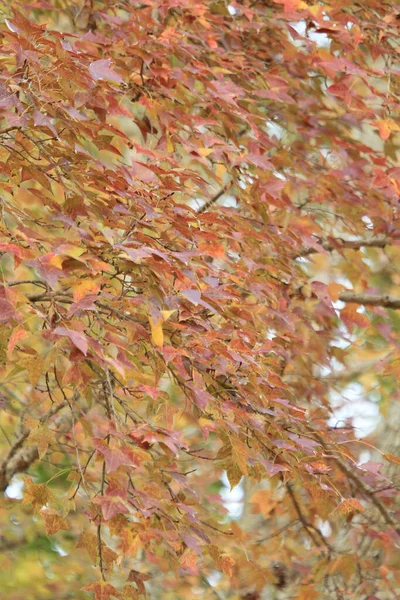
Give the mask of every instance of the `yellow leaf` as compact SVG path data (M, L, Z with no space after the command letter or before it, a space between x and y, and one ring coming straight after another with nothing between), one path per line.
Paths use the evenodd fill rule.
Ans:
M198 148L197 151L198 154L203 157L206 157L213 152L213 149L211 148Z
M162 348L163 344L164 338L162 326L162 319L158 319L157 322L154 322L151 316L148 316L151 330L151 334L152 340L155 345Z
M237 465L243 475L248 476L247 459L247 452L244 443L236 438L231 439L232 449L232 458L233 462Z
M217 178L218 178L221 182L223 177L226 172L226 168L225 165L217 163L215 170Z
M33 357L28 359L25 363L25 367L27 368L28 372L29 380L32 386L35 386L38 382L40 378L44 371L45 360L42 356Z
M99 289L99 285L95 281L88 279L84 279L79 282L73 289L73 297L75 302L77 302L89 294L93 295L97 293Z
M55 267L59 269L62 269L62 265L64 260L65 260L65 257L61 255L54 255L49 259L48 264Z
M167 321L174 312L176 312L176 309L172 310L162 310L160 311L163 317L163 320L166 321Z
M38 512L45 506L50 502L54 502L55 500L54 496L50 490L46 485L42 484L37 484L33 483L28 479L24 480L26 487L23 499L21 504L32 504L35 512Z
M29 435L26 441L26 446L31 446L37 444L38 449L38 453L40 460L45 455L48 449L50 443L54 442L54 433L49 429L37 421L35 425L31 428L31 425L27 424L31 429Z
M229 465L226 471L228 480L232 490L236 485L238 485L239 484L243 476L241 471L237 465L236 464L233 464Z
M64 204L65 200L65 196L64 189L62 185L56 181L53 180L51 183L52 191L55 199L57 203L62 204Z
M174 146L169 135L167 133L166 138L166 146L167 152L172 154L174 151Z
M88 531L83 531L79 538L78 543L76 547L85 549L88 553L94 564L97 560L98 544L98 540L96 535Z

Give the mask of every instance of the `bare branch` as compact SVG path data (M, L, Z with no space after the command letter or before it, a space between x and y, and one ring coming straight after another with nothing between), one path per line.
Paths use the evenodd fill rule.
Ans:
M340 300L346 303L353 303L362 305L367 306L374 306L393 309L396 310L400 309L400 298L393 297L388 295L380 295L365 293L359 293L348 291L342 291L339 296L339 300Z
M24 448L23 445L29 435L30 431L28 429L23 432L10 449L6 457L0 464L0 491L4 492L8 486L13 476L18 473L25 471L39 458L37 444L32 445ZM71 417L62 415L57 419L56 426L60 431L68 431L71 424ZM42 424L61 410L66 406L66 402L61 403L52 407L48 412L44 414L40 420Z
M200 214L204 213L206 211L226 192L226 188L223 188L209 200L201 207L197 210L197 213Z
M378 235L368 239L352 240L345 240L337 237L334 241L319 241L318 243L328 252L335 250L348 249L353 249L357 250L363 247L372 247L383 248L392 243L391 240L384 235ZM305 257L311 254L318 253L318 249L311 247L298 252L294 257L295 258Z

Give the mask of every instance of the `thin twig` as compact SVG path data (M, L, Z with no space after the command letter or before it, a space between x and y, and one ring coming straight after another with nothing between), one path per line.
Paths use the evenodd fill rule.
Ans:
M213 197L209 200L201 207L197 210L197 214L201 214L208 210L215 202L217 202L220 197L225 194L226 191L226 187L224 187Z

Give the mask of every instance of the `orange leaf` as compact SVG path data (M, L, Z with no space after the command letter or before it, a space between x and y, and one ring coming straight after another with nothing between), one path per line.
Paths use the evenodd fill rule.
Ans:
M98 283L93 280L89 279L82 279L73 289L73 297L75 302L77 302L87 295L95 295L99 291L99 287Z
M233 573L233 568L235 564L235 560L228 556L225 556L225 555L220 557L217 563L218 568L226 575L229 577L231 577Z
M399 125L394 121L390 119L382 119L374 121L373 125L375 125L378 129L380 137L385 141L388 139L393 131L399 131L400 129Z
M384 455L383 453L383 458L384 458L390 462L400 465L400 458L394 455L389 453L385 453Z
M116 588L110 584L104 581L100 581L88 585L82 588L83 591L87 591L95 593L95 600L108 600L112 596L118 599L120 595Z
M348 498L350 499L346 499L338 506L338 510L344 514L349 515L353 513L361 513L365 511L365 509L363 506L357 499L353 498Z
M67 520L50 510L44 510L40 512L43 516L45 523L45 527L47 535L51 535L55 533L60 530L68 530L69 526Z

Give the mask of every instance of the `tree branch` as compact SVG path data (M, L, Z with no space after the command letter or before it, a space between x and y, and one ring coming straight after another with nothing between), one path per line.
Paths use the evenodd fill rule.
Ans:
M383 248L392 243L391 240L384 235L378 235L368 239L352 240L345 240L337 237L334 241L317 241L323 248L325 250L329 252L335 250L339 250L343 248L357 250L363 247L372 247ZM298 252L294 256L294 258L306 257L311 254L318 253L318 249L311 247Z
M214 196L209 200L201 207L197 210L197 214L201 214L208 210L221 196L225 194L226 190L225 186Z
M18 473L26 471L39 457L38 452L37 443L24 448L23 445L29 435L30 431L26 430L18 438L9 451L6 457L0 464L0 492L4 492L10 483L13 476ZM68 431L72 421L70 417L66 415L62 415L57 419L56 426L61 431ZM64 408L67 404L65 401L51 408L39 421L43 423Z
M340 300L346 303L353 303L362 305L367 306L374 306L393 309L396 310L400 309L400 299L392 296L386 295L380 295L365 293L359 293L348 291L342 291L339 296L339 300Z

